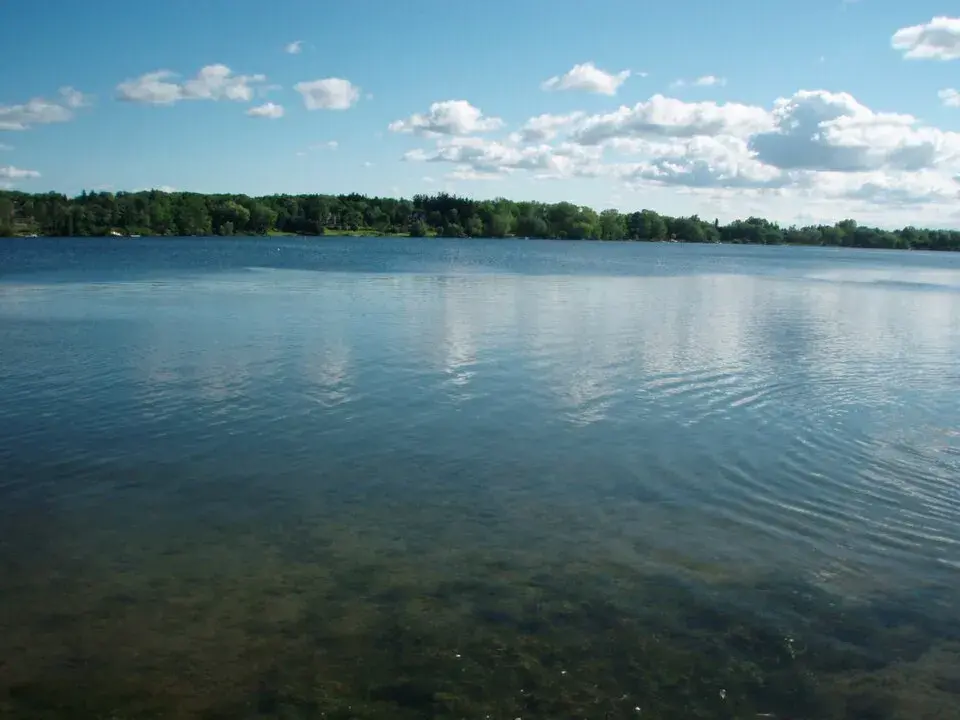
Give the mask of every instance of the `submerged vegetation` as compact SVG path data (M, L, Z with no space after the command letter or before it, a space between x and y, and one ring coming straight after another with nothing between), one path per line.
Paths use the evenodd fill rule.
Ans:
M477 200L445 194L399 199L350 195L278 195L254 198L242 195L153 192L84 193L72 199L56 193L36 194L0 191L0 236L88 236L125 235L177 236L292 234L392 235L501 238L510 236L536 238L749 243L941 250L960 250L960 231L907 228L892 231L860 226L852 219L830 225L786 226L754 217L725 224L696 217L671 217L647 210L626 213L615 210L598 211L570 203L517 202L505 199Z
M535 719L949 720L960 716L960 620L953 589L935 586L845 598L792 576L663 571L599 554L605 531L574 520L569 535L544 539L518 522L529 508L492 517L456 502L457 523L442 514L396 492L383 508L355 499L319 509L236 487L251 514L231 517L214 510L215 490L195 490L143 514L133 506L98 512L95 526L81 513L57 510L57 525L37 524L36 509L7 515L6 542L0 545L0 716L28 720L133 718L319 718L328 720Z

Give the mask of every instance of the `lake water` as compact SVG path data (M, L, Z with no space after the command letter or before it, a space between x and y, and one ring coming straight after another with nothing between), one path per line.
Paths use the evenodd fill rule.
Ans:
M63 240L0 242L0 716L22 718L784 718L960 718L960 256L837 249L518 241L201 239Z

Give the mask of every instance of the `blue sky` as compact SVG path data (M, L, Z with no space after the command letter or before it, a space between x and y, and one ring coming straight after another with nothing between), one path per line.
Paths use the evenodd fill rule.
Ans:
M315 192L399 195L445 190L475 196L503 196L720 217L763 215L789 222L856 217L866 223L960 226L960 98L949 91L960 88L960 18L944 0L675 1L489 0L480 3L433 0L324 2L320 0L169 0L159 3L99 0L95 3L50 3L7 0L0 8L0 123L0 183L30 191L156 188L258 194Z

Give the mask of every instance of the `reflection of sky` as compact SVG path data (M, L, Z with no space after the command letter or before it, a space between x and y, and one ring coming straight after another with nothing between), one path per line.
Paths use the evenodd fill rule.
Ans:
M325 468L333 434L357 456L388 456L401 476L403 458L427 455L435 461L503 455L516 465L543 468L561 481L574 473L587 486L608 487L610 498L647 484L678 512L699 514L690 526L703 531L679 539L669 533L677 515L643 516L649 530L658 522L670 543L698 543L703 552L730 552L821 554L819 572L840 574L851 556L932 546L949 565L959 499L947 483L957 472L955 405L960 343L960 293L896 284L839 281L749 272L749 266L695 269L674 275L376 274L260 270L162 282L20 286L0 284L0 320L65 321L64 327L51 328L41 349L3 348L0 369L43 367L46 375L30 399L51 418L74 411L84 444L98 432L111 447L146 449L174 453L230 454L247 467L258 454L268 473L299 467ZM19 416L48 447L57 427L42 430L25 403Z

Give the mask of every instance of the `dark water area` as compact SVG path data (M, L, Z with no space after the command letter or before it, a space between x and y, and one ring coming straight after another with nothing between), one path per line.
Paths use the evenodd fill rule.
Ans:
M776 720L960 718L960 255L837 249L513 241L224 239L0 241L0 718L479 718L772 718Z

